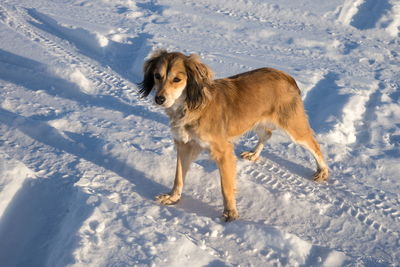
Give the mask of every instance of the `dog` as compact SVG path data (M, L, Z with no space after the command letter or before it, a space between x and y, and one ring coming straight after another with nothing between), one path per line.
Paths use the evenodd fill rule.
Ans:
M329 176L328 168L307 118L299 89L295 80L285 72L271 68L262 68L221 79L213 79L213 71L200 60L198 55L194 54L187 56L179 52L168 52L164 50L157 50L145 62L143 68L144 77L142 82L138 85L141 97L146 97L155 89L155 103L164 108L169 119L177 153L176 173L173 187L171 192L157 196L156 200L165 205L171 205L176 203L180 200L185 178L191 164L202 150L208 150L219 169L224 206L223 217L224 221L231 221L239 218L235 198L236 160L233 141L251 129L260 137L258 143L252 151L241 153L242 158L253 161L257 160L266 142L272 136L272 131L278 127L284 130L294 142L303 146L311 152L317 162L317 170L313 177L316 182L325 182Z

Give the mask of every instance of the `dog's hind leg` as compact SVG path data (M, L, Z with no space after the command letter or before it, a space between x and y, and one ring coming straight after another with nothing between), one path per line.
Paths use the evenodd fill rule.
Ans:
M255 148L251 151L246 151L241 153L241 157L248 160L252 161L256 161L259 157L261 152L265 145L267 141L272 135L272 129L266 127L262 125L258 125L254 130L257 135L259 139L257 144Z
M170 193L158 195L155 199L162 204L166 205L170 205L175 204L180 200L184 183L185 177L188 171L191 164L196 158L202 149L199 145L193 142L185 143L176 141L177 156L176 173L173 187Z
M323 182L327 180L329 175L328 167L325 161L321 151L319 145L314 137L314 134L307 121L306 116L300 116L295 119L288 121L288 123L285 127L281 127L289 134L293 141L301 145L310 151L314 157L316 161L317 165L317 170L313 176L315 182Z

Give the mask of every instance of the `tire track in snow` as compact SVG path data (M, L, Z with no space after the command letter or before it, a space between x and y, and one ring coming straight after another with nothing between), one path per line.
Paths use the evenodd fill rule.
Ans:
M259 43L254 41L254 37L260 40L274 36L276 31L299 32L313 32L319 30L309 24L290 20L288 21L287 17L291 17L295 14L290 10L282 10L277 4L264 4L263 9L255 13L247 4L241 3L242 9L237 10L213 2L206 5L198 4L186 3L180 14L184 22L186 17L190 19L199 17L206 23L223 28L227 33L219 41L226 42L226 40L231 40L229 51L225 50L221 51L225 59L229 58L234 59L227 64L234 64L248 70L249 62L255 63L254 65L262 66L267 63L260 60L267 52L270 57L279 58L289 56L296 59L307 58L307 64L310 64L310 59L317 60L323 56L320 51L307 49L297 49L292 46L281 46L265 42ZM172 27L179 34L186 29L181 29L178 24L178 27ZM289 44L293 42L293 38L289 38L290 33L287 38L282 36ZM279 23L273 22L271 16L278 18ZM205 32L203 37L208 39L209 33ZM251 29L262 29L260 32L257 30L252 31ZM213 53L220 58L220 55ZM222 20L220 16L225 16ZM183 32L185 35L189 32ZM246 46L246 50L242 49Z
M3 6L0 5L0 9L1 19L11 28L35 42L40 44L47 48L47 50L53 54L59 59L61 58L67 65L72 64L76 64L86 70L84 74L88 75L93 84L106 92L110 95L120 98L126 92L130 94L136 94L132 88L136 88L132 84L113 73L111 69L108 69L107 72L101 69L89 62L90 60L68 50L54 41L47 37L45 33L40 32L24 21L32 20L37 21L40 19L39 13L35 9L23 11L17 9L13 12ZM39 21L45 23L45 21Z
M293 173L268 159L262 158L257 162L244 168L242 175L254 177L258 183L266 188L286 192L291 192L296 198L306 198L310 201L324 202L337 210L339 216L347 215L356 219L370 229L387 234L392 234L399 238L400 233L388 226L389 222L394 221L398 222L400 218L400 213L395 204L384 197L380 197L379 190L376 190L367 196L356 193L348 189L348 187L340 183L328 184L325 188ZM379 213L384 219L380 221L376 220L372 214ZM357 202L349 202L349 194L352 200L357 199Z

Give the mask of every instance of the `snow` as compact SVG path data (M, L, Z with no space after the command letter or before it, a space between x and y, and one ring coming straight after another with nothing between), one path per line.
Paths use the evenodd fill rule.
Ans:
M397 0L270 1L252 0L226 1L216 0L112 0L65 0L59 1L5 0L0 3L0 192L0 266L365 266L400 266L400 104L400 67L399 60L400 6ZM151 99L139 99L136 83L141 81L143 61L157 48L198 54L215 72L219 78L267 65L286 71L298 80L309 119L328 161L332 176L326 184L316 184L310 178L315 167L310 154L281 131L275 131L257 163L238 160L238 187L237 202L241 219L225 224L221 219L222 205L218 169L204 152L194 163L188 175L181 202L174 206L162 206L153 201L156 194L168 192L172 185L175 165L175 152L167 116ZM256 137L249 132L236 143L236 154L256 146Z

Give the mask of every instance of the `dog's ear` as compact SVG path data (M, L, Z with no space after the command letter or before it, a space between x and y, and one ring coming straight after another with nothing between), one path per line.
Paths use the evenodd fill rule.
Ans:
M185 64L186 68L187 76L186 97L186 101L190 109L195 109L199 107L202 103L204 98L204 93L203 88L211 85L213 78L213 73L211 69L200 61L199 56L194 53L186 58Z
M143 80L142 82L138 84L139 90L140 88L139 93L144 97L148 96L152 90L154 86L154 71L158 61L159 61L161 57L168 53L167 52L166 50L159 49L161 50L156 50L150 57L149 59L145 61L143 68Z

